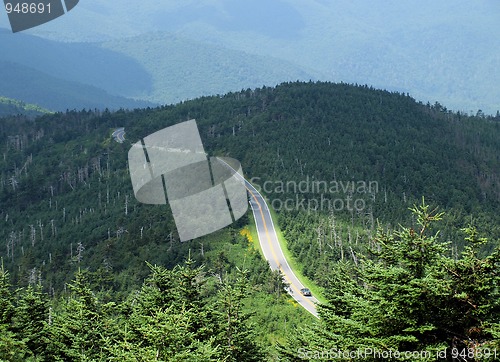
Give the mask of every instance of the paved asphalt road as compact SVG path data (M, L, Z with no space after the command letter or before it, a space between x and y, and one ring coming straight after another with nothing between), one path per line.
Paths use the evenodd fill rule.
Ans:
M256 223L259 240L262 249L266 260L268 261L272 270L281 270L285 280L290 286L287 290L299 304L316 317L318 316L315 304L320 302L314 296L308 297L301 295L300 290L305 287L297 278L287 261L280 246L268 206L261 194L245 179L245 185L250 195L250 203Z
M124 134L125 136L125 131L123 127L117 129L112 133L112 137L114 138L116 142L122 143L125 141Z
M291 286L287 290L297 302L309 312L318 318L318 315L315 304L320 302L314 296L308 297L301 295L300 290L305 287L298 279L291 268L286 259L281 248L267 203L258 190L249 182L243 178L246 188L250 195L250 203L256 224L260 244L265 258L269 263L272 270L280 270L284 276L285 282ZM231 168L227 163L221 160L227 166ZM240 179L243 177L237 173Z

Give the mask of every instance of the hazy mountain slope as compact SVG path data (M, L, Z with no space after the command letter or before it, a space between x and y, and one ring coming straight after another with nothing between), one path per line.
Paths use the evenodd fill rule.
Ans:
M95 44L87 43L62 43L28 35L22 33L13 35L7 31L0 31L0 43L2 50L0 54L0 61L16 63L42 72L57 78L93 86L101 89L111 94L127 97L132 97L139 93L149 92L151 88L151 77L134 59L100 47Z
M0 62L10 62L28 67L66 81L76 82L99 88L111 94L165 104L212 94L222 93L266 85L275 85L283 81L316 79L320 77L317 72L306 71L285 61L263 56L258 56L213 45L205 44L166 33L156 33L105 43L62 43L22 34L11 35L6 31L0 31L0 43L5 51L0 54ZM11 76L10 87L21 83ZM116 101L110 100L109 107L116 108ZM62 107L73 107L71 102ZM90 92L87 87L83 94Z
M103 48L112 50L133 58L147 70L153 79L152 91L150 93L137 95L141 98L162 104L171 103L206 95L218 94L266 85L275 85L284 81L307 80L314 80L320 77L317 72L303 70L296 66L285 61L268 57L252 55L244 52L231 50L218 46L205 44L166 33L155 33L127 39L110 41L102 44Z
M136 108L150 106L153 104L143 101L139 101L111 95L99 88L61 79L22 65L13 63L0 61L0 95L11 98L20 99L29 103L34 103L53 111L64 111L67 109L92 109L96 108L101 109Z
M33 30L34 33L58 39L119 39L124 36L137 35L160 30L172 32L196 40L250 53L280 58L326 75L320 79L352 82L408 92L423 101L439 101L454 109L468 111L481 109L493 114L498 108L500 74L498 70L500 42L499 3L493 0L483 0L475 2L447 0L443 1L380 1L369 4L363 0L345 1L286 0L269 2L262 0L236 4L232 1L224 0L143 2L140 7L133 1L98 1L82 5L69 16Z
M326 73L329 80L361 83L383 88L409 92L418 99L433 103L436 99L454 109L468 111L482 109L494 113L499 107L498 100L499 94L497 85L500 80L500 73L497 65L500 59L500 39L493 34L500 33L500 26L497 20L500 15L500 8L496 2L488 1L473 4L463 1L444 1L437 3L432 1L380 2L369 5L364 0L351 1L310 1L306 2L292 1L281 2L283 9L293 8L302 18L281 31L298 35L292 37L282 38L274 36L275 29L264 31L257 25L263 22L269 25L268 16L254 17L254 31L250 32L242 28L229 31L211 19L204 18L182 24L175 30L184 35L259 54L272 54ZM279 10L275 8L273 14L276 19L279 15ZM241 16L239 12L227 16L234 18ZM165 14L164 23L169 23ZM255 7L262 5L256 2Z

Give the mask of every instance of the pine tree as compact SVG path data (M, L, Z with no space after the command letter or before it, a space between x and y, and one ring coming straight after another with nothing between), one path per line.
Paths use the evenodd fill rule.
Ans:
M447 267L451 280L451 288L453 293L449 299L445 310L450 313L445 317L448 324L448 339L451 339L451 347L461 351L465 349L479 351L489 348L492 350L500 348L500 325L499 321L500 311L500 248L496 248L490 255L483 258L480 256L481 247L487 244L488 240L479 236L477 229L473 224L461 230L467 235L465 239L467 243L459 259L450 261Z
M13 322L15 310L13 295L10 289L11 287L9 277L9 273L4 268L2 259L0 271L0 360L5 361L21 361L32 360L32 355L26 345L27 338L20 338L13 330Z
M490 353L499 343L500 300L498 287L500 283L500 247L487 257L480 257L480 247L488 241L478 236L476 229L470 226L465 229L467 245L458 261L451 258L450 244L439 241L439 232L431 232L435 222L439 221L443 214L431 209L423 200L421 205L411 208L417 220L416 227L402 227L396 231L378 229L371 257L360 258L359 266L347 263L339 263L333 273L327 293L328 304L317 307L321 320L319 324L290 338L288 345L278 347L285 361L299 360L297 350L302 347L309 351L341 350L346 351L390 351L394 352L423 351L428 353L419 355L421 361L434 361L438 352L446 352L447 357L462 352L456 360L467 361L493 360L494 355ZM394 360L418 360L415 356L403 356ZM367 355L365 360L379 360L373 355Z
M4 269L3 260L2 258L0 273L0 325L10 326L14 312L14 303L12 293L10 289L11 287L8 271Z
M217 325L208 318L212 313L210 304L204 304L202 299L201 288L204 283L203 267L194 268L192 260L188 259L184 266L178 266L171 270L155 265L148 264L151 270L151 274L144 284L140 292L131 296L124 307L126 320L119 324L119 335L110 345L112 360L138 360L187 361L218 361L221 353L212 335L217 329Z
M107 334L104 328L102 306L90 288L85 272L80 270L76 273L74 281L69 286L71 293L68 299L61 302L58 312L54 314L53 322L49 329L49 337L50 343L48 352L53 360L71 360L86 361L99 360L102 356L103 339Z
M48 309L47 296L42 293L40 285L34 286L30 285L25 289L18 290L19 296L13 321L15 333L24 339L27 347L32 352L35 357L43 357L47 348L48 343L47 338Z
M248 281L247 277L248 271L237 268L238 275L234 286L226 282L219 291L219 299L223 309L221 316L221 322L222 330L220 336L221 344L224 351L224 356L229 361L240 362L261 361L265 360L261 347L255 341L255 336L248 320L251 315L243 312L243 308L244 298L248 296Z

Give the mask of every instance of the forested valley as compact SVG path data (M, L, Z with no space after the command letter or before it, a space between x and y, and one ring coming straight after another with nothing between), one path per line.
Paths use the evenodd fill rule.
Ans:
M421 356L392 356L393 360L434 360L444 350L447 360L498 360L500 349L500 116L451 111L441 104L422 104L406 94L347 84L296 82L195 99L164 107L120 111L76 110L37 116L12 115L0 118L0 310L0 359L10 361L244 361L357 360L351 356L332 356L333 351L422 351ZM294 264L321 302L318 320L307 313L288 295L280 273L272 272L262 257L251 212L228 228L188 242L180 242L169 206L144 205L135 201L126 158L132 144L157 130L195 118L208 155L233 157L241 162L246 178L262 191L275 211L275 219ZM126 142L118 143L110 135L118 127L126 128ZM364 360L382 360L375 353Z

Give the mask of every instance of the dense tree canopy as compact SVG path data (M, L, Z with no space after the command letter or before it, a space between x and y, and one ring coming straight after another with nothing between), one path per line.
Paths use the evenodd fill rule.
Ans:
M290 346L340 345L344 347L375 346L392 350L456 348L469 347L473 342L483 349L497 340L497 252L500 233L499 118L450 112L444 106L418 103L408 95L343 84L300 82L197 99L166 107L117 112L85 110L43 115L35 119L13 116L0 119L0 237L4 246L0 251L3 263L0 284L0 352L5 360L50 359L68 360L111 358L118 360L155 359L187 360L186 350L201 360L219 359L252 360L279 358L273 345L278 341L290 357ZM128 170L127 153L132 143L160 129L195 117L208 154L234 157L241 162L246 176L263 192L276 212L276 220L297 268L312 284L313 292L329 303L320 307L321 323L286 343L285 335L299 325L312 324L312 319L284 293L284 285L261 258L249 214L227 229L181 244L169 206L142 205L135 200ZM436 214L417 208L412 216L406 209L414 203L419 203L422 197L446 213ZM125 127L127 142L119 144L109 136L116 127ZM174 343L181 343L182 349L172 350Z

